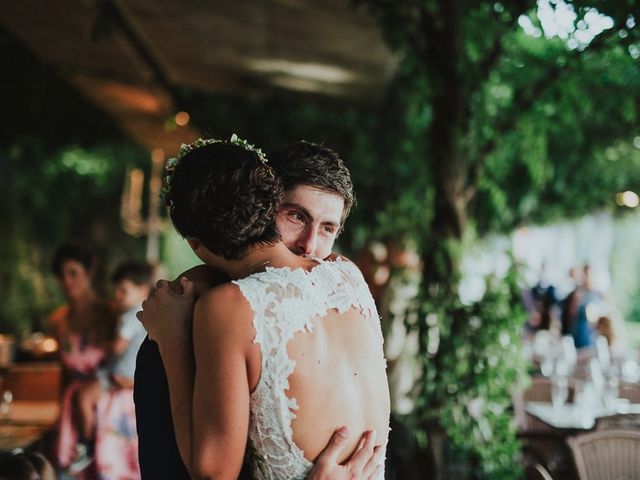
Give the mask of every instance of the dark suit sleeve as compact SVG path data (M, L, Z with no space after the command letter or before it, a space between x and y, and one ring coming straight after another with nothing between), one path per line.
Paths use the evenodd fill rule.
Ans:
M189 475L179 453L172 421L168 384L161 356L157 344L147 337L141 345L137 357L134 384L134 395L136 420L139 443L139 458L142 480L189 480Z
M165 371L157 344L147 337L138 351L134 383L134 395L136 419L139 443L139 461L142 480L190 480L187 470L181 459L176 441L171 412L169 390ZM246 460L238 480L252 480L252 474L249 465Z

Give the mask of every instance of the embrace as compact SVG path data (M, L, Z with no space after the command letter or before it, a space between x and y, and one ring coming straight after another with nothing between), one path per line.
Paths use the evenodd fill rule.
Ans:
M383 479L390 410L380 323L373 298L358 268L346 258L330 253L353 203L352 179L340 158L328 148L300 141L267 158L260 150L234 136L228 141L201 139L190 145L183 145L177 158L168 161L162 191L173 224L205 265L190 269L173 282L160 281L137 315L150 335L139 351L135 382L135 398L143 478L256 479Z

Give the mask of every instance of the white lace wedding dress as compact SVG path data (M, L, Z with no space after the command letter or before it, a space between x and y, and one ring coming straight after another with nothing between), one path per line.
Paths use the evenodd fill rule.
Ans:
M375 304L361 273L355 265L348 261L337 260L321 262L311 270L280 268L270 268L234 282L238 285L254 312L253 324L256 334L254 342L261 346L261 373L259 382L251 397L249 435L250 454L255 478L274 480L305 479L313 464L304 457L302 450L293 442L291 424L298 406L295 398L289 398L285 392L289 387L288 379L295 368L295 362L288 357L287 345L297 332L307 331L313 333L312 320L316 317L326 315L331 308L343 313L354 307L360 310L363 315L378 320ZM380 343L383 336L380 330Z

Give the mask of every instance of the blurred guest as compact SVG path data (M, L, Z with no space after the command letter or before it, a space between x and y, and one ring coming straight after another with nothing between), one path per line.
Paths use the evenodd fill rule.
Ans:
M611 317L611 316L600 316L596 324L596 331L598 336L602 336L606 338L609 348L610 356L616 361L621 361L627 353L623 344L619 341L619 337L616 333L615 323Z
M55 470L47 459L42 455L38 453L25 453L19 450L17 453L11 452L4 452L0 453L0 479L5 480L56 480Z
M561 322L561 331L562 335L572 335L572 332L575 328L579 306L581 301L581 294L579 289L575 289L570 293L569 293L562 303Z
M549 281L547 271L546 262L542 263L537 283L532 288L523 290L522 295L524 306L528 314L528 318L523 331L523 339L526 341L532 341L538 331L545 330L550 331L555 336L560 336L560 331L557 292L556 286Z
M533 334L540 330L551 330L554 325L554 309L556 305L555 288L552 284L546 284L540 281L532 288L527 296L530 300L531 309L529 318L525 328L526 332Z
M597 331L590 320L590 316L593 317L593 308L596 306L589 294L581 289L576 289L563 301L562 326L562 333L570 335L573 337L576 348L584 348L594 346L597 335Z
M78 444L79 434L76 419L77 408L76 395L79 389L95 379L97 368L106 360L115 332L116 315L107 303L98 298L93 288L92 280L96 265L96 259L93 253L86 245L76 242L70 242L59 247L54 255L53 270L57 277L67 300L67 304L55 310L49 317L49 322L60 345L60 358L63 366L64 380L58 435L55 447L56 461L60 469L83 470L87 465L74 463L74 459L83 457L82 444Z
M606 316L601 316L598 320L596 324L596 330L598 334L605 337L610 348L614 345L615 341L615 336L613 324L611 318Z
M585 265L582 271L582 284L579 288L580 296L580 301L571 333L573 336L577 348L589 347L595 345L597 334L595 327L596 320L598 317L596 312L601 311L604 305L604 295L600 292L593 288L591 273L591 266Z
M604 295L593 287L592 274L590 265L585 265L583 268L583 281L581 286L582 294L583 294L582 301L583 304L596 303L602 303L604 300Z
M81 450L87 456L83 463L89 462L95 451L96 468L104 478L136 478L140 476L137 460L138 445L135 424L135 407L133 401L133 380L137 353L146 335L144 328L136 317L136 312L142 309L142 303L150 293L151 269L149 265L136 262L125 262L118 267L112 277L116 307L121 313L111 356L104 368L99 368L95 380L83 386L78 393L82 430L83 446ZM117 462L129 456L129 462ZM103 444L109 445L109 449L99 447ZM120 466L112 466L114 462Z
M564 279L560 280L556 286L556 299L559 301L567 297L572 291L581 286L583 282L582 277L582 271L580 268L573 266L568 270L568 274Z

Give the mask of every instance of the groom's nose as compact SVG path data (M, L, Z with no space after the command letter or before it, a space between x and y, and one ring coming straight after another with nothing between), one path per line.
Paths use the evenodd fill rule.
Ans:
M317 246L317 233L316 229L312 228L306 228L297 239L296 244L296 249L299 254L304 254L315 255L316 250Z

